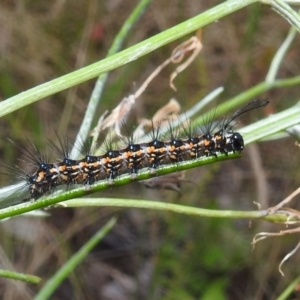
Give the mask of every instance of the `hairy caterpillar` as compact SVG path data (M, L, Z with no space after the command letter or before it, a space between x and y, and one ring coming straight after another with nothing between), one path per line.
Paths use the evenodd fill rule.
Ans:
M49 192L60 186L70 186L76 184L91 185L100 180L106 180L112 183L116 177L124 173L131 174L133 180L142 168L149 168L154 175L159 167L166 164L175 164L180 162L194 159L205 156L213 156L218 157L220 153L227 154L233 152L242 152L244 149L244 141L241 134L232 130L234 120L241 115L251 110L267 105L270 101L257 99L238 110L229 119L223 119L219 124L219 129L214 131L213 127L210 123L201 127L201 133L196 135L183 128L182 132L185 136L179 137L175 134L171 132L170 138L166 140L160 137L159 130L153 130L152 138L149 142L135 143L132 139L128 139L127 145L119 149L108 148L104 154L100 155L94 155L88 154L80 159L72 159L63 140L58 137L59 146L51 143L55 151L61 154L61 160L53 163L48 162L45 156L35 145L31 143L30 148L20 149L23 154L35 167L35 171L29 173L17 167L18 178L24 181L22 188L28 192L31 199L37 199Z

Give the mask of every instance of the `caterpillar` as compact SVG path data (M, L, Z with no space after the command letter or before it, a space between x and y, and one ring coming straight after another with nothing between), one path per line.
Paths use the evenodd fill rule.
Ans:
M241 153L244 149L244 141L242 135L232 129L236 118L247 112L267 105L270 101L257 99L252 101L245 106L238 110L229 118L225 118L218 123L219 129L214 131L215 126L210 123L200 127L200 134L195 134L183 126L182 131L184 136L181 138L172 132L169 139L165 140L160 138L159 131L153 128L152 138L149 142L135 143L132 139L128 139L127 145L120 149L114 149L110 145L103 155L94 155L87 153L82 159L71 159L67 145L63 140L58 137L59 146L51 143L53 149L62 156L62 160L52 163L48 162L46 156L43 152L39 151L35 145L31 142L29 148L22 149L20 146L19 149L28 160L35 166L35 170L31 174L16 166L19 179L25 181L23 187L29 194L30 199L36 200L60 186L65 185L69 187L75 184L91 185L100 180L106 180L112 184L115 178L124 173L129 173L134 180L139 171L144 168L149 168L154 175L159 167L166 164L175 164L182 161L191 160L205 156L213 156L218 157L219 154L225 154L238 152Z

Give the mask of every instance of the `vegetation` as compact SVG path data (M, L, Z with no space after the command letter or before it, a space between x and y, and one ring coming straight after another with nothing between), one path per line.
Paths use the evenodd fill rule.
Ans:
M194 162L159 168L158 173L174 173L181 191L146 189L138 179L135 183L126 175L116 179L114 188L106 182L53 194L39 200L1 209L1 279L3 299L170 299L286 299L299 297L296 287L300 280L297 264L298 252L297 225L300 208L288 201L274 210L269 210L299 187L299 149L294 145L299 135L299 110L297 86L300 82L298 57L300 17L286 1L246 1L230 0L219 4L215 1L172 2L143 0L137 3L89 1L80 1L49 4L45 1L12 4L8 1L1 4L0 17L2 38L0 42L2 55L0 79L0 109L2 134L1 147L2 160L5 165L19 164L24 169L27 163L20 150L4 138L9 137L23 148L31 139L39 148L51 153L46 145L57 137L54 129L71 141L85 140L105 110L113 111L125 96L134 94L155 68L169 58L173 49L195 35L204 46L188 67L175 78L176 93L170 87L170 76L176 67L170 64L161 70L139 97L128 123L136 124L140 118L150 118L174 96L180 104L182 114L195 109L192 119L196 124L213 115L217 117L228 116L231 110L257 97L271 99L271 104L264 109L245 115L237 125L245 138L246 148L241 159L238 154L209 158L204 162ZM265 232L273 232L282 235L256 244L253 250L250 242L270 236ZM199 113L198 106L207 95L211 95L210 102L218 95L216 102L210 103ZM152 177L148 170L142 170L137 179ZM187 170L184 178L176 176L178 169ZM251 124L245 127L240 123Z

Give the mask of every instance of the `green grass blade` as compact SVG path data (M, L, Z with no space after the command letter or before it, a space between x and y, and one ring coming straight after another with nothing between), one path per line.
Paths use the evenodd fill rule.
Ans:
M0 269L0 277L3 277L16 280L25 282L29 283L38 284L41 280L41 278L37 276L20 273L7 270Z
M294 106L282 112L269 116L269 117L248 126L243 128L239 131L243 136L246 144L248 144L269 136L284 130L290 127L299 123L300 119L299 120L300 112L300 102Z
M70 258L53 276L43 287L35 297L34 300L45 300L49 298L57 288L82 261L89 253L106 235L114 226L116 222L116 218L112 218L107 224L98 231L96 233L86 244L81 247L79 251Z

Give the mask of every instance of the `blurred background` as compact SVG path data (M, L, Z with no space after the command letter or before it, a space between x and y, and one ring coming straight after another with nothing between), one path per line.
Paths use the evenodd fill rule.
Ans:
M150 210L99 208L68 209L60 208L47 211L50 217L42 218L17 217L2 223L0 227L0 256L1 268L37 275L43 278L43 282L37 286L0 278L0 293L3 299L31 299L48 279L112 216L118 216L117 225L58 289L50 299L102 299L106 300L153 299L275 299L299 274L300 253L295 254L283 267L285 278L278 271L278 266L283 257L295 247L299 239L297 235L271 238L259 243L253 251L251 241L255 234L262 231L278 231L286 227L260 221L209 219ZM22 1L2 0L0 6L0 100L6 99L28 89L104 58L115 36L138 1L57 0L53 1ZM254 4L204 28L202 34L203 50L190 67L176 78L176 94L169 86L169 76L175 66L168 66L151 84L139 100L133 118L150 117L172 97L176 98L185 112L213 89L223 85L225 89L217 101L221 103L263 81L274 55L284 40L290 27L286 21L267 6ZM255 202L261 203L264 208L274 205L298 188L300 180L299 166L300 151L293 138L248 145L241 159L219 163L188 171L181 183L181 192L145 188L140 182L102 192L96 196L154 200L213 209L256 210ZM90 81L54 95L4 117L0 121L2 136L0 140L1 161L9 165L17 164L25 167L19 150L5 139L10 138L22 147L28 145L27 137L47 152L49 140L55 139L55 129L72 142L79 129L95 80ZM152 1L126 40L123 48L131 46L217 5L219 1L173 1ZM98 118L104 111L114 109L123 97L133 93L157 66L170 56L172 50L190 35L111 72L97 114ZM299 87L274 89L262 96L270 99L271 103L267 108L250 113L239 120L238 126L245 125L290 107L298 101ZM283 62L277 78L289 78L300 74L299 37L296 37ZM294 299L299 298L300 294L295 290Z

